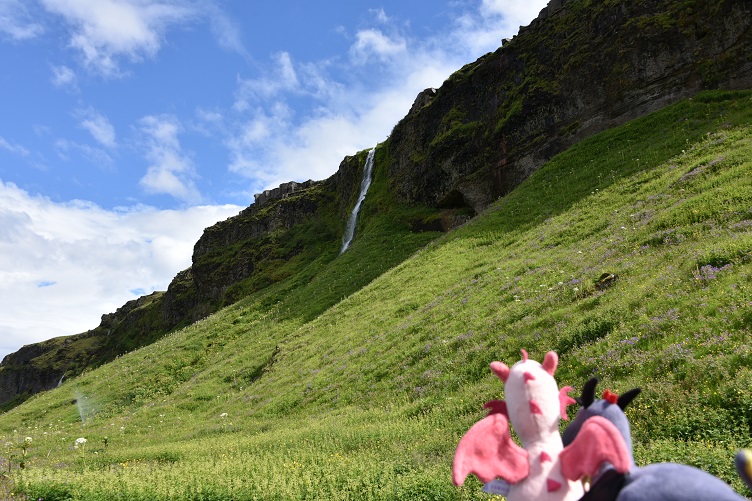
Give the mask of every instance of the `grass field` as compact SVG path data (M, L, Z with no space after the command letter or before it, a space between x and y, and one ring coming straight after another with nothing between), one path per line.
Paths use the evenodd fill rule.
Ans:
M378 216L388 201L378 189L365 201L356 239L347 253L317 265L316 273L277 283L199 322L35 397L0 417L2 488L8 497L51 500L172 499L478 499L481 484L473 477L460 489L452 485L450 469L455 446L466 430L485 414L482 403L503 396L502 386L487 366L493 360L515 363L523 347L538 361L550 348L559 352L558 382L579 389L592 374L601 377L600 388L621 392L640 385L644 391L629 408L637 463L673 461L696 465L728 481L738 492L750 496L734 473L733 454L752 442L752 92L709 92L584 141L549 162L522 185L472 221L444 236L409 233L398 220ZM604 272L615 277L599 285Z

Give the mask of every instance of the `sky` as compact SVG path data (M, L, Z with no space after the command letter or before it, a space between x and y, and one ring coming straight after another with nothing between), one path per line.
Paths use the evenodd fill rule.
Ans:
M417 94L427 87L439 87L452 72L494 49L537 16L548 0L29 0L0 0L0 351L0 359L24 345L95 328L103 315L142 295L166 288L176 273L190 266L192 249L205 228L234 215L252 203L254 194L288 181L323 180L335 173L342 159L386 139L395 124L405 116Z

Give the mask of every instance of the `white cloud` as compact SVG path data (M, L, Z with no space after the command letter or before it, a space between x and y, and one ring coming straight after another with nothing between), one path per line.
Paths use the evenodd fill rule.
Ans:
M39 0L46 10L65 19L69 33L69 46L78 52L87 68L108 77L118 77L124 73L121 68L123 61L136 62L155 57L163 45L166 34L171 28L206 22L220 47L250 58L243 44L240 26L211 0L198 1L190 0ZM70 74L57 74L53 80L57 85L70 80ZM0 17L0 31L4 27Z
M49 11L65 18L71 29L69 45L80 53L86 66L106 76L116 76L120 74L119 59L124 58L135 61L154 56L160 48L167 27L173 24L182 23L195 19L199 12L191 3L185 0L172 1L138 0L40 0L43 6Z
M77 110L76 115L80 121L80 126L88 131L93 137L96 140L105 147L112 148L116 147L116 135L114 127L106 117L94 109L90 108Z
M54 144L56 152L61 159L66 160L70 160L69 153L72 151L77 152L85 157L88 161L96 166L100 169L108 171L112 169L114 162L111 156L104 149L63 139L57 139Z
M249 55L243 44L241 30L237 23L230 18L216 6L210 4L206 5L209 18L210 27L220 47L226 50L235 52L249 59Z
M29 11L27 5L21 0L3 0L0 4L0 35L3 34L14 41L21 41L37 37L44 32L43 26L33 20L33 16Z
M383 8L378 8L380 9L371 9L369 12L374 15L374 16L378 23L384 24L388 23L390 20Z
M0 149L4 149L10 152L20 156L24 156L24 157L29 155L29 151L24 147L18 144L10 142L1 136L0 137Z
M347 58L321 61L297 61L287 53L276 56L270 68L253 79L239 80L235 106L235 127L230 126L232 118L228 117L228 130L236 130L226 142L230 157L229 170L249 178L253 190L260 191L290 180L323 179L333 174L343 157L369 147L385 139L397 122L407 114L416 95L426 87L439 87L452 72L499 46L502 38L514 36L520 25L527 25L546 4L547 0L520 2L513 0L483 0L475 9L462 11L450 28L425 39L410 38L406 23L388 15L383 9L371 10L374 26L361 28L351 37L342 26L337 31L352 41ZM298 106L301 99L308 100L308 109Z
M195 111L195 118L190 124L190 128L191 130L200 134L205 137L213 137L216 132L223 133L224 131L224 116L221 111L214 109L206 109L198 106Z
M521 25L526 25L530 23L548 3L549 0L542 0L522 2L518 0L483 0L480 9L480 14L485 17L497 16L507 20L507 23L515 29Z
M407 51L407 44L405 40L397 36L391 37L385 35L382 31L375 29L360 30L356 35L356 41L350 50L350 55L357 64L365 64L370 58L374 57L382 61L386 61Z
M300 83L290 55L286 52L282 52L273 56L273 63L270 68L269 73L253 79L240 79L235 101L234 108L239 111L248 109L255 101L267 101L283 92L296 93L301 93Z
M221 112L216 110L212 110L199 107L196 110L196 116L200 121L204 123L215 124L221 124L223 121L223 116Z
M52 66L53 76L51 82L57 87L68 87L73 89L77 89L77 78L75 72L64 64L59 66Z
M146 137L145 144L146 151L145 156L150 163L147 172L140 180L140 184L148 193L157 194L167 194L182 201L194 203L201 201L201 196L193 181L196 175L191 159L183 152L178 136L182 129L180 122L175 117L168 115L148 116L141 119L139 123L142 131Z
M490 50L499 46L502 38L510 38L516 34L520 26L527 26L548 3L548 0L530 0L523 2L516 0L482 0L479 12L467 12L456 20L457 29L452 33L452 38L460 45L468 48L473 51Z
M161 211L150 207L140 206L108 211L90 203L79 201L55 203L44 197L31 195L12 184L0 182L0 305L0 358L26 344L64 335L80 333L97 326L102 314L112 312L136 296L133 291L149 293L155 290L165 290L176 273L189 266L193 247L205 227L239 213L241 206L197 206L182 210Z

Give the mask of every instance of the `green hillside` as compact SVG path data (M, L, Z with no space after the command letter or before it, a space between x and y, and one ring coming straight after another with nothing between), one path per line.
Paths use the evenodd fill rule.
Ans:
M327 254L292 275L195 324L36 396L0 417L3 485L8 497L51 500L172 499L477 499L481 484L474 478L458 489L451 484L451 459L460 436L484 414L483 402L503 397L501 384L487 367L492 360L516 362L522 347L537 361L551 348L561 355L556 380L577 389L594 373L602 379L601 387L621 392L639 385L644 391L629 409L638 464L669 460L696 465L719 476L747 495L732 466L735 449L752 444L752 92L708 92L584 141L556 157L482 215L447 235L412 232L405 221L435 216L395 205L386 187L387 146L378 150L373 191L366 197L353 247L340 257ZM88 440L74 449L77 438Z

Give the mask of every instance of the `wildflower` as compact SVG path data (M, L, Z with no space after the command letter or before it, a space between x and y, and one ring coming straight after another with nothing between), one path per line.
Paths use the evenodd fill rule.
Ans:
M80 437L75 440L74 445L74 449L84 448L86 443L87 443L87 439Z
M31 444L33 440L32 441L32 437L28 437L28 436L24 438L24 442L27 446Z
M228 417L228 413L226 412L224 412L220 414L220 418L226 418Z

